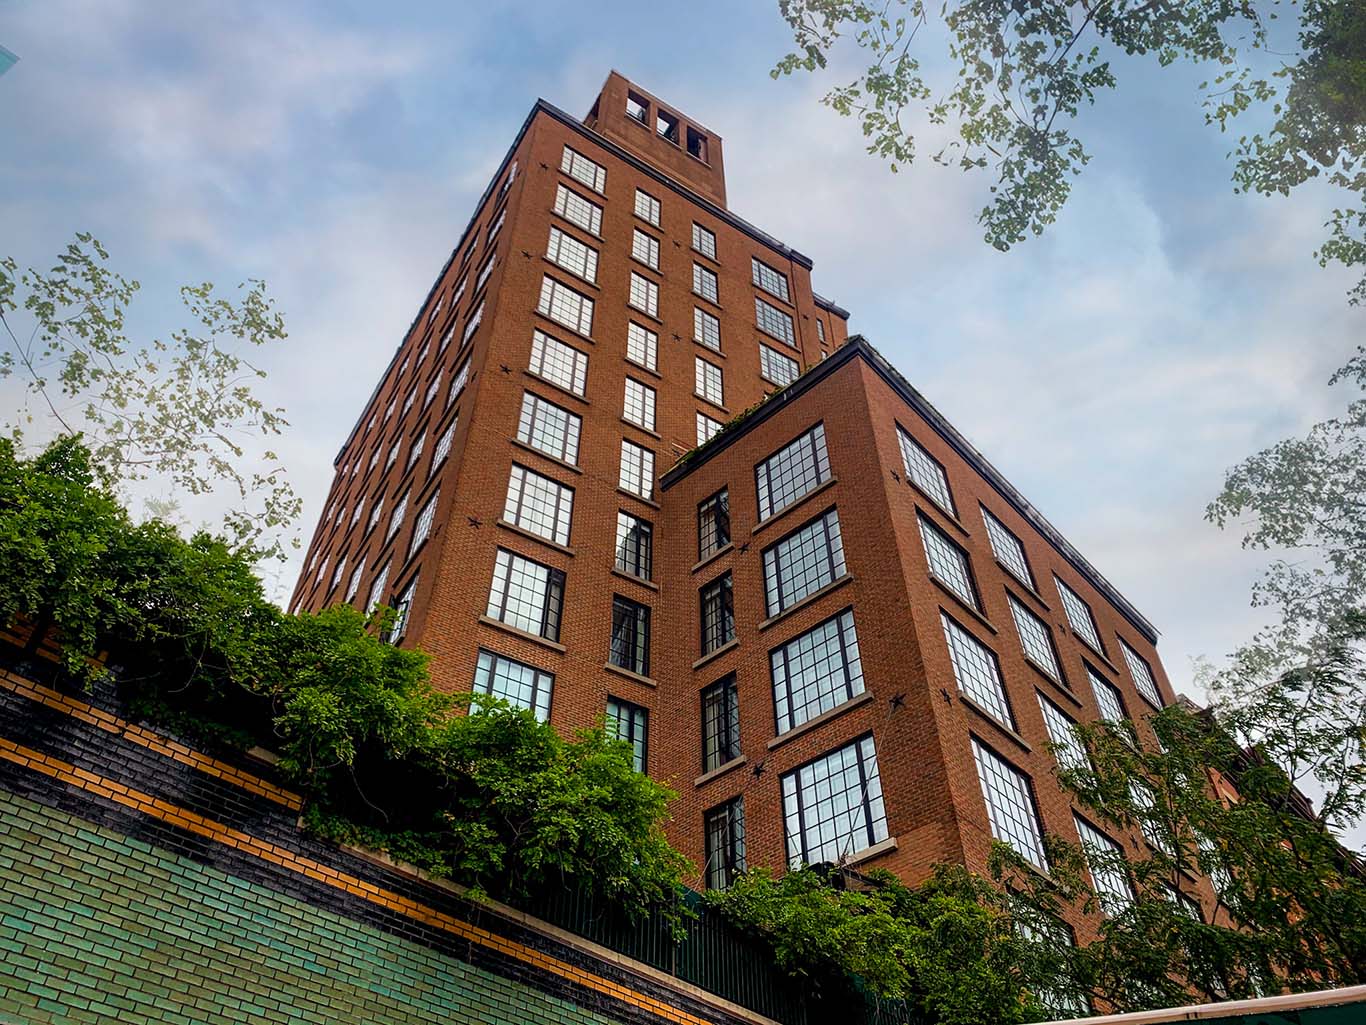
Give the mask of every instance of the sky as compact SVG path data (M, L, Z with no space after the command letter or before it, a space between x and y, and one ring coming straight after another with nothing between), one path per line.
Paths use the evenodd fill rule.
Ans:
M290 339L265 356L264 399L285 407L291 426L277 448L304 505L304 540L321 512L334 457L536 97L582 115L612 67L723 136L731 210L813 258L815 289L852 311L851 329L865 334L1161 631L1159 651L1175 687L1197 696L1193 660L1221 658L1259 625L1248 595L1265 559L1202 518L1229 465L1340 407L1326 379L1362 339L1365 314L1346 305L1351 276L1312 260L1333 197L1311 190L1272 200L1233 194L1228 138L1205 126L1197 91L1204 69L1121 62L1121 89L1085 112L1077 128L1093 154L1056 226L1003 255L984 244L976 222L989 182L923 161L896 174L865 152L858 127L818 103L841 74L773 80L767 72L791 42L774 0L692 0L683 19L675 5L628 3L202 3L197 0L11 0L0 9L0 43L21 58L0 80L0 255L45 267L77 231L91 231L110 249L119 270L143 284L129 327L146 338L180 324L177 287L188 282L265 278L285 317ZM299 557L266 573L277 596L289 594Z

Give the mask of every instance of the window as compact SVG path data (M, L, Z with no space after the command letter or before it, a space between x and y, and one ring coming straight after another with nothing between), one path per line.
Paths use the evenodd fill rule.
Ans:
M405 473L410 470L419 458L424 447L426 435L425 432L418 435L411 446L407 461L405 467Z
M655 271L659 270L659 240L635 228L633 234L631 254L633 258L643 263Z
M738 796L704 814L705 850L705 884L708 889L727 889L746 869L743 797Z
M499 191L500 198L508 192L516 178L518 167L517 162L513 161L510 166L506 177Z
M525 392L518 428L518 440L558 460L573 465L577 463L581 417L545 400L530 392Z
M971 742L992 834L996 839L1008 844L1019 854L1037 867L1046 871L1048 864L1044 853L1038 816L1028 778L974 737Z
M724 428L722 423L700 412L695 413L696 421L696 434L698 447L705 444L718 434Z
M790 301L787 277L782 273L769 266L756 258L752 258L752 279L755 286L785 301Z
M730 543L730 520L728 508L728 491L724 488L698 505L698 560L705 559Z
M578 333L586 336L591 335L594 303L590 299L547 276L543 280L538 307L538 312Z
M585 392L588 356L570 346L551 337L538 330L534 330L529 369L531 373L548 381L576 395L583 396Z
M652 579L652 545L653 531L651 523L622 511L618 511L615 556L615 568L619 571L646 580Z
M441 379L439 374L432 378L425 393L424 398L423 407L424 411L429 407L436 396L439 392L441 384Z
M655 227L660 227L660 204L658 200L644 191L637 189L635 193L634 208L634 214Z
M400 416L405 416L411 409L414 404L416 397L416 388L410 389L405 397Z
M446 406L448 410L466 386L469 378L472 359L467 359L460 369L454 376L448 396Z
M721 351L720 323L717 317L701 309L694 307L694 340L703 345L715 351Z
M473 692L489 694L507 701L512 705L532 711L538 721L544 722L548 720L554 677L548 672L482 648L479 652L473 687Z
M1042 620L1027 609L1012 595L1008 595L1010 607L1024 653L1033 664L1059 683L1065 682L1058 665L1049 628Z
M1032 590L1035 586L1022 544L1017 537L984 507L980 507L983 517L992 551L998 561L1021 583Z
M1126 664L1138 691L1142 697L1159 710L1163 705L1148 662L1121 638L1120 643Z
M409 495L406 493L393 510L386 532L386 541L390 539L397 533L405 518Z
M625 381L623 417L630 422L646 430L655 431L656 393L654 389L629 377Z
M391 446L386 457L385 468L386 473L393 465L396 461L399 450L401 444L400 440L396 439Z
M552 226L550 232L546 256L554 263L567 271L591 283L596 281L598 254L596 250Z
M716 260L716 236L712 231L694 222L692 226L692 248L706 257Z
M554 212L573 224L594 235L601 235L601 226L602 208L561 184L557 185Z
M506 521L545 539L561 545L569 543L574 493L572 488L513 463L510 474L503 516Z
M1127 866L1120 845L1078 816L1073 817L1079 834L1084 856L1092 878L1094 889L1102 909L1106 914L1115 915L1126 909L1132 902L1134 897L1128 876Z
M656 317L658 310L658 285L633 271L630 276L630 286L628 304L652 317Z
M931 576L943 584L956 596L973 609L980 609L967 554L942 531L923 516L918 516L919 526Z
M796 347L794 324L791 316L761 299L755 297L756 324L759 330L792 346Z
M860 658L852 610L847 609L770 652L770 665L775 701L777 732L781 734L863 693L864 689Z
M759 344L761 377L773 384L783 387L795 380L800 374L799 364L794 360L765 345Z
M1128 723L1129 718L1119 689L1101 676L1087 664L1086 668L1096 701L1101 719L1116 723Z
M485 286L495 266L495 258L492 254L483 264L477 275L474 287L476 295ZM480 319L482 314L482 301L480 307L475 316L472 320ZM473 333L467 326L466 337Z
M439 439L433 453L431 468L431 472L434 472L438 465L449 455L452 446L457 420L452 420Z
M623 438L621 453L619 484L621 488L647 500L652 500L654 492L654 453Z
M688 154L703 162L707 162L707 137L689 125L686 129L686 146Z
M719 301L718 278L716 273L704 267L700 264L693 263L693 291L704 298L714 303Z
M386 425L392 417L396 407L397 397L389 399L384 415L384 422Z
M626 104L626 112L627 116L648 127L649 120L648 115L648 103L634 93L628 92Z
M700 589L701 650L703 655L709 654L733 640L735 636L732 575L728 572Z
M998 662L994 653L948 616L941 612L941 618L955 678L959 691L987 713L1012 730L1015 725L1003 685Z
M826 332L824 322L818 317L815 322L816 323L818 338L819 342L823 345L826 341Z
M439 496L439 489L431 497L420 511L408 549L408 556L411 557L421 544L429 537L437 507Z
M1040 1006L1050 1018L1059 1019L1083 1018L1091 1013L1091 1005L1084 994L1074 989L1051 986L1038 986L1033 994ZM1027 923L1020 919L1016 919L1016 929L1024 938L1053 950L1075 946L1075 938L1070 928L1061 922L1040 916Z
M657 364L658 334L632 321L628 325L626 359L650 371L656 371Z
M373 613L375 609L387 600L387 583L389 568L387 564L373 582L367 602L366 609L367 614Z
M395 614L387 635L381 639L385 642L396 645L404 636L408 624L417 582L415 577L400 595L394 605Z
M1074 721L1052 702L1041 694L1037 695L1049 737L1054 747L1054 755L1061 769L1084 770L1090 768L1089 757L1077 733Z
M945 512L952 516L956 515L946 475L942 465L898 424L897 428L899 444L906 476Z
M367 472L374 469L377 464L380 452L380 448L378 443L371 454L367 469Z
M838 861L887 839L888 832L873 737L866 736L784 775L781 780L784 808L787 853L790 867Z
M354 507L348 528L354 527L361 517L364 511L365 499L362 497Z
M677 145L679 141L679 120L677 116L657 109L656 118L656 131L658 135Z
M1098 653L1103 653L1101 641L1089 605L1067 585L1055 575L1054 579L1069 623L1074 633Z
M832 509L785 537L762 552L768 616L772 617L845 575L846 569L839 522L836 510Z
M733 674L703 690L701 696L703 755L703 772L709 772L740 757L738 694L736 678Z
M372 507L369 519L367 523L367 532L375 527L380 517L383 506L383 500L382 497L376 501Z
M616 698L608 698L606 719L609 734L630 745L633 757L633 766L637 772L645 773L647 762L647 735L648 711L644 708Z
M346 561L346 557L344 554L334 567L334 572L327 591L335 589L345 571Z
M1152 789L1144 782L1132 778L1127 781L1130 796L1142 834L1153 849L1162 852L1169 858L1175 860L1176 850L1167 826L1156 809L1156 802Z
M613 606L609 660L611 664L641 676L648 676L650 665L650 608L620 596L613 596Z
M605 187L606 169L573 149L566 145L562 155L561 170L569 176L597 192L602 193Z
M486 611L488 616L515 628L538 635L552 641L558 641L559 636L565 577L563 572L500 548L497 553L489 599Z
M723 381L723 376L721 368L698 357L695 361L695 392L698 396L715 405L724 406Z
M759 517L762 521L791 505L800 498L831 477L823 423L818 424L758 465L755 470Z
M507 210L505 206L498 214L496 219L490 227L486 238L485 245L486 250L492 246L496 237L505 222Z

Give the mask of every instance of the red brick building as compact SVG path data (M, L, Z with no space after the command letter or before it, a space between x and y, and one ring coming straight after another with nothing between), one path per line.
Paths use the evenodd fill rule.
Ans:
M1143 713L1172 700L1150 624L861 337L846 339L846 312L812 292L810 260L727 210L720 137L613 73L584 121L537 102L336 461L336 477L293 600L297 608L390 602L402 612L393 640L429 651L439 687L491 691L531 708L565 732L607 719L635 745L640 766L678 790L673 839L704 869L695 883L721 885L739 866L846 860L920 878L936 860L983 866L993 835L1041 861L1040 828L1100 844L1141 842L1101 834L1079 817L1055 781L1047 740L1065 741L1068 721L1131 716L1149 741Z

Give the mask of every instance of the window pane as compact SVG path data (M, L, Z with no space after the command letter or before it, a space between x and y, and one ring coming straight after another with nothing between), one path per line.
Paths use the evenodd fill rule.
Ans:
M703 690L702 698L703 772L710 771L740 757L738 694L736 679L733 675Z
M719 320L711 314L699 308L694 307L694 340L715 351L720 351L721 347L720 328Z
M606 169L566 145L562 154L561 171L597 192L602 193L605 187Z
M722 369L700 358L695 358L695 394L718 406L724 406L723 381Z
M724 489L700 504L698 512L699 560L707 557L730 543L730 522L728 508L728 492Z
M430 534L433 523L439 497L439 489L431 497L420 511L409 546L408 553L410 557L427 538Z
M1054 679L1063 683L1063 679L1057 663L1049 629L1045 623L1025 608L1013 595L1008 597L1011 610L1025 655L1035 664Z
M655 426L656 394L654 389L629 377L625 379L623 416L628 421L653 432Z
M1047 860L1044 853L1037 813L1027 777L972 737L973 753L993 835L997 839L1010 845L1024 858L1041 869L1047 871Z
M632 271L630 276L629 305L653 317L658 314L658 286L653 282Z
M613 614L610 653L610 663L642 676L649 676L650 620L650 608L616 595L613 601Z
M755 297L756 324L760 330L795 347L795 333L792 317L763 300Z
M718 278L716 273L694 262L693 267L693 291L712 302L719 302Z
M628 323L627 348L627 360L652 371L657 370L657 359L658 337L656 333L632 321Z
M581 421L580 417L531 393L525 392L519 423L518 440L565 463L576 464L577 460Z
M846 610L769 653L778 731L783 733L861 694L864 689L859 651L852 610Z
M554 208L555 212L577 226L595 235L600 235L602 208L577 194L563 185L557 185L557 190Z
M504 512L505 520L538 536L562 545L569 543L574 493L572 489L515 463L511 468Z
M623 511L618 511L615 565L619 571L647 580L651 579L652 567L652 524Z
M1074 632L1078 636L1097 652L1104 652L1101 643L1089 605L1067 585L1055 575L1054 580L1060 596L1068 621Z
M1018 538L984 507L981 508L988 536L994 555L1016 579L1033 590L1034 583L1022 545Z
M532 711L539 721L544 722L548 720L554 678L552 674L499 654L480 649L473 686L474 692L490 694L503 699L516 706Z
M635 195L634 211L636 215L655 227L660 227L660 204L658 200L637 188Z
M564 573L503 549L498 549L486 615L514 627L554 641L558 640L564 581Z
M782 785L789 865L794 868L803 864L838 863L842 857L858 853L886 839L888 832L873 737L866 737L813 761L782 777Z
M752 258L753 284L758 287L785 301L790 301L787 279L785 275L764 263L756 258Z
M594 305L593 300L547 276L543 278L542 288L538 305L538 312L582 335L591 335Z
M764 551L763 562L768 616L773 616L844 575L846 570L840 527L836 510L832 509Z
M610 734L630 745L633 753L633 765L636 771L642 773L646 772L647 756L647 733L648 711L642 707L614 698L609 698L607 706L606 725Z
M619 484L624 490L648 500L653 499L654 487L654 453L633 443L623 439L621 453Z
M1101 677L1087 664L1087 674L1091 684L1101 718L1111 722L1124 723L1128 718L1119 689Z
M700 594L702 655L708 654L734 639L735 631L732 578L730 572L702 588Z
M588 361L588 356L536 329L533 333L532 351L529 366L530 372L549 381L566 390L580 396L584 394Z
M785 508L830 477L830 470L823 423L812 428L756 467L756 481L760 521Z
M596 282L598 255L596 250L588 246L557 228L552 226L550 230L547 252L547 256L552 262L573 274L590 282Z
M761 376L766 380L781 387L785 386L798 377L800 372L799 363L767 346L760 344L760 360Z
M696 435L698 447L704 444L721 431L723 424L699 412L696 415L696 424L697 430Z
M1126 642L1121 639L1120 643L1127 667L1141 696L1158 708L1162 708L1162 701L1147 661L1141 656Z
M905 471L908 477L943 510L951 515L956 516L945 472L940 464L917 442L898 425L898 438Z
M1079 817L1074 816L1085 858L1092 877L1095 891L1103 912L1112 915L1119 914L1133 902L1133 895L1122 850L1117 843Z
M705 882L708 889L726 889L746 870L743 798L739 796L708 812L704 818L705 848Z
M941 611L941 620L958 689L979 706L1002 723L1013 730L1015 726L1003 686L998 663L994 653Z
M716 238L714 233L698 224L694 223L692 227L692 245L695 250L712 259L716 259Z
M1061 768L1072 770L1084 770L1090 767L1089 757L1076 731L1075 723L1052 702L1039 693L1038 698L1049 737L1054 747L1054 754Z
M977 598L966 553L949 539L945 534L922 516L918 518L923 544L931 574L946 586L967 605L975 609L980 608Z
M638 229L634 229L632 243L632 257L653 269L658 271L659 263L659 244L658 240Z

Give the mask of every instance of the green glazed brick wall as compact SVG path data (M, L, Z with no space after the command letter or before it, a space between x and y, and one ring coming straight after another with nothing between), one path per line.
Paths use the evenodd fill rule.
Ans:
M127 1025L198 1025L205 1022L352 1023L371 1025L448 1023L603 1025L614 1020L436 952L18 796L0 793L0 1023L123 1023Z

